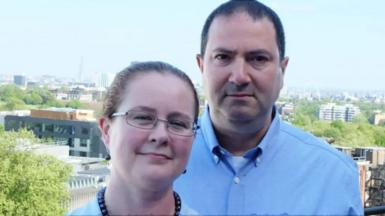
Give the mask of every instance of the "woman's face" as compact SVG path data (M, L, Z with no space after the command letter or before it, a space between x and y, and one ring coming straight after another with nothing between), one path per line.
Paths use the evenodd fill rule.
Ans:
M149 184L168 186L172 184L173 180L182 173L185 168L189 155L194 136L180 136L169 132L166 123L159 120L153 129L142 129L126 124L126 116L120 116L114 117L112 121L102 120L100 125L103 132L103 136L106 146L110 149L113 176L120 178L125 182L144 187L150 186ZM187 120L192 123L194 119L194 97L192 92L186 83L176 76L169 74L161 74L154 72L155 73L138 74L128 82L120 105L116 112L126 112L130 110L140 111L144 111L164 120L177 120L182 119L186 122Z

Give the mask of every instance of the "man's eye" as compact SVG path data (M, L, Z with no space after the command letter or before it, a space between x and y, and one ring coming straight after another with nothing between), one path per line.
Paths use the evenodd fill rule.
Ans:
M269 59L268 57L260 55L256 56L252 56L251 58L250 56L248 60L252 62L258 63L261 64L259 63L264 63L268 61Z
M215 59L221 61L225 61L230 59L230 56L226 54L217 54L216 56L215 54Z

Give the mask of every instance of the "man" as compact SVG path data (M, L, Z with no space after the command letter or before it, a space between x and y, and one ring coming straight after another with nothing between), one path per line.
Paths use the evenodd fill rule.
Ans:
M208 105L200 121L201 129L197 132L187 172L179 178L175 185L177 190L189 205L203 215L248 215L252 214L263 215L279 215L283 214L296 215L362 215L363 211L359 191L358 173L355 163L347 157L319 139L284 122L280 118L274 106L282 86L288 59L285 55L285 43L283 27L279 18L275 12L261 3L251 0L226 2L213 11L207 19L202 31L201 52L197 57L197 62L202 74Z

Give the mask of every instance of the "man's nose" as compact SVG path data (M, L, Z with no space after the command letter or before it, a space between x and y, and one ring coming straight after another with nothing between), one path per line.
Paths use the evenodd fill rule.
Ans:
M247 64L244 59L238 59L234 61L230 70L231 70L231 75L229 79L229 81L237 85L243 85L251 82L250 74L249 73L247 69Z

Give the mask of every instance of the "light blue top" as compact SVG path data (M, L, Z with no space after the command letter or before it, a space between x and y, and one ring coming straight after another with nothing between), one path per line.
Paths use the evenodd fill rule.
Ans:
M68 214L68 216L102 216L101 210L98 203L96 196L95 198L94 198L84 206L82 208L76 209ZM182 216L199 215L197 212L190 208L182 201L180 215Z
M257 147L247 152L244 156L244 160L232 159L233 155L220 147L216 138L207 108L199 121L201 129L197 132L186 174L181 175L174 184L174 188L189 205L203 215L286 215L364 215L359 190L359 176L357 167L354 161L325 142L308 133L294 127L282 121L278 114L275 115L267 133ZM234 170L233 165L238 168Z

